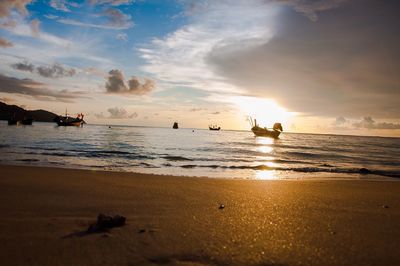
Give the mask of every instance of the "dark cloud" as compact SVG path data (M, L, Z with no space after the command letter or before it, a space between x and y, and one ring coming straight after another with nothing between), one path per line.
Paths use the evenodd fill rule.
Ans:
M221 112L217 111L210 114L216 115L221 114L219 113Z
M138 78L133 76L128 82L129 88L129 93L137 95L144 95L149 93L153 90L155 86L154 81L153 81L149 79L144 79L144 83L142 85L139 81Z
M75 75L76 74L76 70L72 68L67 68L57 63L49 66L35 66L27 61L23 61L25 62L16 63L11 65L13 68L18 70L31 72L32 73L36 71L40 76L48 78L53 78L70 77Z
M236 43L234 47L215 47L208 57L208 62L218 74L226 78L239 87L246 88L251 95L274 99L287 109L309 115L335 117L351 114L351 117L358 117L368 113L378 118L399 118L400 112L400 49L400 36L398 32L400 25L397 12L400 8L400 1L378 1L367 0L344 2L336 8L318 8L326 11L318 13L318 21L312 22L296 11L289 8L281 13L280 22L272 39L263 45L242 50L243 43ZM316 1L296 1L309 4Z
M370 117L365 117L359 122L353 123L353 126L356 128L371 129L389 129L391 130L400 129L400 124L391 123L385 122L381 122L377 123Z
M109 72L108 81L107 81L105 86L108 93L125 93L128 91L126 86L125 83L125 79L121 70L114 69Z
M39 74L44 77L49 78L53 78L70 77L75 75L76 74L76 70L72 68L69 69L65 68L61 65L57 64L54 64L50 66L40 66L36 68Z
M0 3L0 18L2 18L7 17L11 15L11 11L14 10L18 11L19 13L23 15L27 15L28 13L26 6L27 5L33 1L31 0L1 0Z
M27 61L23 61L25 62L16 63L11 65L11 67L13 67L15 69L23 71L34 72L35 68L35 66Z
M72 102L73 99L80 97L83 94L80 92L70 92L65 90L61 91L57 91L48 89L44 83L37 82L33 80L29 79L21 79L5 76L0 74L0 92L6 93L10 93L24 95L33 97L40 100L51 101L55 100L65 102Z
M133 23L130 15L125 14L119 10L114 8L107 8L102 14L108 19L107 25L113 27L120 29L125 29L129 28L133 26Z
M5 39L0 37L0 47L5 48L12 47L13 45L11 42Z
M123 74L120 70L115 69L110 71L107 80L105 87L106 87L107 93L120 93L124 94L143 95L150 93L154 89L155 85L153 81L148 79L144 79L144 83L142 85L137 77L132 77L128 82L128 87L125 83L125 78Z

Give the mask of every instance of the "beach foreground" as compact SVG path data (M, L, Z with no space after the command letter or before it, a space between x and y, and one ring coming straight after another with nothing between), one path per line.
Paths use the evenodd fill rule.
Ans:
M129 265L282 265L400 265L398 250L400 235L400 181L351 181L347 180L303 181L274 181L232 180L163 176L126 173L15 166L0 166L0 258L3 265L97 265L104 264ZM105 233L85 234L87 227L95 221L99 213L126 215L127 224ZM226 207L219 209L221 203Z

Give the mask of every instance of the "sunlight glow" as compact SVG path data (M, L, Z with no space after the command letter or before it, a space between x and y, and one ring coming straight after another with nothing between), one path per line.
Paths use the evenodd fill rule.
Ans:
M255 179L260 180L273 180L278 179L278 178L277 174L275 170L259 170L261 171L256 171L255 175Z
M253 118L253 119L257 119L258 124L263 127L271 127L275 122L279 122L285 125L288 123L289 119L293 117L295 113L287 111L282 107L277 104L274 100L270 99L261 98L245 96L238 96L233 98L233 103L237 105L242 113Z

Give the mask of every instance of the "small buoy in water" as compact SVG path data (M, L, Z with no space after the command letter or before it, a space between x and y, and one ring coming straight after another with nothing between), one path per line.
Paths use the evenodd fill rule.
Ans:
M111 129L111 126L109 126L109 129Z
M194 130L191 131L194 132Z
M225 208L224 204L220 204L219 209L224 209Z

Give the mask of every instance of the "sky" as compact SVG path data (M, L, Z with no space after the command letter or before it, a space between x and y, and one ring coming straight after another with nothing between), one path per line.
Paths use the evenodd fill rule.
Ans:
M218 124L224 129L246 130L250 129L248 117L256 118L261 125L271 127L274 122L282 122L285 131L298 132L389 136L400 136L400 21L397 17L400 3L396 0L142 0L0 0L0 101L33 109L45 109L62 115L68 109L69 114L84 113L86 122L93 124L136 125L171 127L174 121L187 128L206 128L211 124Z

